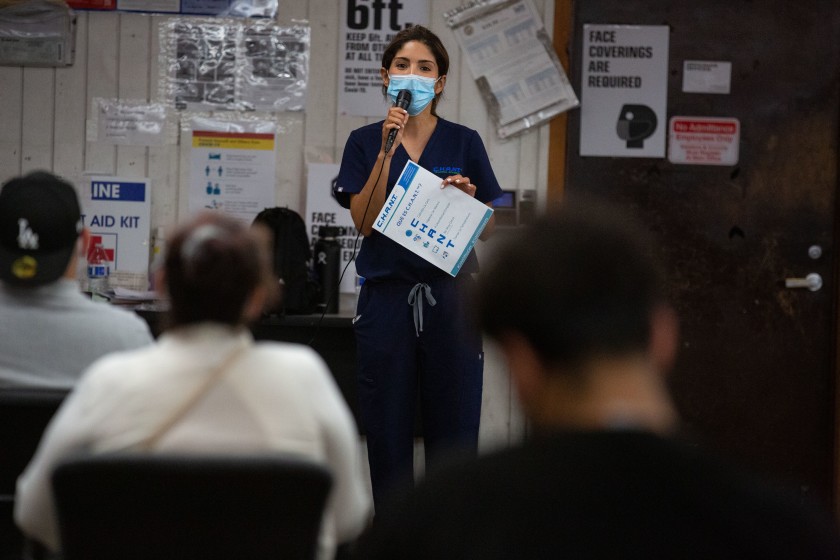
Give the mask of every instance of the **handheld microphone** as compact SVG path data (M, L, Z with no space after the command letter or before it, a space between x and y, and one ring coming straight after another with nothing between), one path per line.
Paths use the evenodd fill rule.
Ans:
M394 106L401 107L399 108L407 109L411 102L412 96L410 91L406 89L402 89L398 93ZM394 142L399 129L394 128L390 130L385 144L384 151L386 155L389 152Z

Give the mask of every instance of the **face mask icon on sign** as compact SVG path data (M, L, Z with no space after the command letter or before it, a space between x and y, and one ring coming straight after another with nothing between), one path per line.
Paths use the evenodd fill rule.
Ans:
M655 112L649 107L644 105L626 104L622 106L616 127L617 134L621 139L626 141L626 148L643 148L643 141L651 136L657 128L657 118Z

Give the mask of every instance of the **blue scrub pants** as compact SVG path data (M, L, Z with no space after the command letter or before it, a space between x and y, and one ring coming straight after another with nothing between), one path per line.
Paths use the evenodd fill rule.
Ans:
M413 483L413 469L415 406L419 402L424 440L427 471L443 457L452 454L474 456L477 451L483 377L483 356L481 335L472 323L466 307L474 282L468 274L462 278L440 278L427 282L432 298L414 293L421 300L413 306L407 303L415 283L396 281L368 281L363 284L359 297L355 327L357 344L359 407L363 429L366 434L374 502L377 509L394 487ZM422 313L422 331L418 334L415 316L419 309Z

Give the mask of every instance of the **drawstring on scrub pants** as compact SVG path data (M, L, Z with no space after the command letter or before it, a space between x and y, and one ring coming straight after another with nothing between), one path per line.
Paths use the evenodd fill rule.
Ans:
M424 283L417 283L411 290L408 297L408 304L413 307L413 316L416 334L417 338L423 330L423 303L424 295L430 306L434 306L436 301L432 294L430 286Z

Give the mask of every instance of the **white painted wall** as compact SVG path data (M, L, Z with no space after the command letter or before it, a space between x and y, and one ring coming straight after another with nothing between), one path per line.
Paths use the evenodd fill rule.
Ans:
M156 226L169 227L177 221L183 199L178 190L187 186L186 151L174 146L150 147L104 145L85 142L85 128L94 97L156 101L158 93L158 24L165 16L109 12L78 12L75 65L61 69L45 68L0 67L0 182L35 169L48 169L80 185L86 173L151 179L152 190L151 213L152 232ZM308 20L312 29L307 111L276 116L283 130L278 141L276 204L302 210L305 204L305 163L339 161L349 131L376 119L337 116L337 86L340 3L336 0L279 0L278 21ZM539 204L544 203L547 183L548 130L546 125L514 140L499 141L468 68L464 67L458 45L441 14L460 5L463 0L430 0L429 27L441 37L451 56L449 80L438 110L443 117L478 130L487 147L491 161L503 189L536 190ZM507 443L523 431L499 356L490 346L487 357L482 441L487 447ZM551 32L554 0L533 0Z

